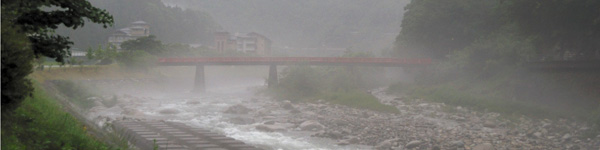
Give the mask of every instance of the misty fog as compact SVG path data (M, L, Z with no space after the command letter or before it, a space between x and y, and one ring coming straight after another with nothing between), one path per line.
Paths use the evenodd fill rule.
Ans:
M316 149L439 150L552 149L600 149L600 8L600 0L528 0L381 0L375 1L351 0L112 0L62 1L29 2L11 1L2 2L2 106L2 149L50 149L61 148L84 149L270 149L277 150Z

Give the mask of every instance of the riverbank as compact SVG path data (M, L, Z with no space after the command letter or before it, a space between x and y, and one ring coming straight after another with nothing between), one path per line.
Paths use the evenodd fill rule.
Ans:
M86 92L82 93L77 91L69 92L60 91L60 88L73 88L84 90L83 88L75 87L64 85L60 87L46 81L60 80L118 79L141 78L148 78L152 76L141 72L125 72L116 65L110 65L106 66L91 66L59 67L42 70L36 70L28 77L34 81L34 90L31 96L25 99L21 105L12 113L2 113L2 149L114 149L129 149L127 141L113 133L108 133L90 124L83 118L78 110L83 109L90 103L84 103ZM68 94L78 94L82 96L76 98Z
M13 113L2 113L2 149L100 149L98 150L124 148L114 145L109 145L99 140L90 134L90 129L79 120L71 114L67 112L64 108L56 99L52 97L43 89L41 85L36 83L34 89L33 95L25 99L21 105Z
M261 118L264 125L271 128L277 129L286 124L292 124L293 126L282 131L301 129L304 123L309 122L323 128L314 131L313 136L334 139L340 145L354 144L371 145L375 149L403 148L408 149L468 149L481 150L487 147L499 149L598 149L600 145L600 137L586 137L591 128L587 124L564 119L552 120L546 119L540 120L522 116L516 120L504 119L500 114L492 112L484 112L458 106L450 106L443 103L429 102L419 99L412 99L407 97L390 95L385 93L385 89L377 89L372 92L383 104L394 106L399 109L401 113L383 113L375 111L354 108L341 105L322 103L291 103L274 100L268 100L260 107L271 111L248 112L251 114L257 114L250 118ZM277 116L269 121L270 116Z

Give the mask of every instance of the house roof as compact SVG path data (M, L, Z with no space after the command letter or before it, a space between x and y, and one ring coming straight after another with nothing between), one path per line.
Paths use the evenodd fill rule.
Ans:
M139 20L139 21L132 22L131 24L148 24L144 21Z

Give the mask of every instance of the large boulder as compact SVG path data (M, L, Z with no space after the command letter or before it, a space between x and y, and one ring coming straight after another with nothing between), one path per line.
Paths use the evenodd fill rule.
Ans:
M247 107L240 104L236 104L236 105L231 106L224 111L224 113L237 114L246 114L252 111L252 109L248 108Z
M299 125L300 129L304 131L316 131L321 130L325 127L323 125L318 122L314 120L307 120L309 121L305 121Z

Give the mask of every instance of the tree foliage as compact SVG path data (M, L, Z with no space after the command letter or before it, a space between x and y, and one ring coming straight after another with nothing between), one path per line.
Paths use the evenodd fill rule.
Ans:
M73 42L69 41L68 37L54 34L54 30L60 25L73 29L77 29L85 24L84 17L91 22L101 24L105 27L111 25L113 21L112 16L104 10L94 7L87 0L2 0L2 7L2 105L3 111L12 109L22 101L24 97L31 92L31 84L29 80L25 78L31 71L32 67L31 65L33 57L40 57L44 56L52 58L59 62L65 62L64 58L70 56L69 49Z
M569 51L578 54L582 54L580 59L588 59L598 52L600 48L600 1L596 0L525 0L507 0L502 6L507 16L521 28L520 33L525 36L536 37L533 42L538 50L539 54L547 56L558 55L566 51Z
M453 1L440 0L421 0L413 1L405 8L407 11L402 22L402 29L396 40L396 52L402 57L430 57L440 60L445 60L449 58L467 68L481 71L488 67L509 62L513 66L527 60L551 57L558 60L567 51L577 54L582 59L589 59L598 55L600 35L600 1L592 0L582 0L578 1L568 0L460 0Z
M144 51L153 55L157 55L164 51L163 47L162 42L156 39L156 37L157 36L151 35L147 37L141 37L133 40L129 40L122 43L121 46L123 49L132 51L136 50L140 50Z

